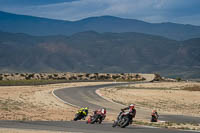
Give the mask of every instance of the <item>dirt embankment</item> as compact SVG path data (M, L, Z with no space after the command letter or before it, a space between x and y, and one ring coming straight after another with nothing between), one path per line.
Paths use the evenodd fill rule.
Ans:
M145 108L148 110L156 109L161 113L165 113L176 114L185 115L200 116L200 83L188 82L164 82L160 83L151 83L139 84L124 86L125 87L105 88L101 89L100 92L103 96L117 102L126 104L135 103L136 107L140 107Z

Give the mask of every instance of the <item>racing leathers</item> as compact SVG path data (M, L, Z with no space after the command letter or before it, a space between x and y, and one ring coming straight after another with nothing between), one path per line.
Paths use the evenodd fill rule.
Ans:
M85 108L80 108L79 112L83 114L83 119L85 119L87 117L88 113L88 108L87 107Z
M136 113L136 109L134 108L127 107L122 109L121 110L121 111L119 115L118 116L118 120L120 120L122 116L122 114L125 110L129 110L130 118L130 125L132 123L133 119L134 117L135 119Z
M151 115L152 116L151 121L152 122L157 122L158 120L159 115L158 115L157 111L153 111Z
M99 123L100 123L105 119L106 115L106 109L104 108L100 109L94 111L94 115L98 114L98 115L102 116L98 119L100 119Z

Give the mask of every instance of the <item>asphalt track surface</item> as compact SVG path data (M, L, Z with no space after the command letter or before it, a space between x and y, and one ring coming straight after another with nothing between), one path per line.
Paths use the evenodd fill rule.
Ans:
M7 128L27 129L40 130L62 131L76 133L184 133L188 132L188 131L184 131L168 129L164 129L156 128L141 126L127 126L129 127L123 129L121 128L112 128L112 123L95 124L91 125L92 124L86 124L85 122L81 121L76 122L72 121L0 121L0 127ZM91 108L89 109L94 109L102 107L107 107L108 111L119 112L119 109L123 107L122 105L116 104L108 101L102 98L95 93L96 89L103 87L114 86L110 84L108 85L89 86L85 87L76 87L57 90L53 93L57 96L64 101L79 106L87 106ZM174 120L180 117L184 120L188 120L190 117L189 122L191 118L191 117L178 116L172 117L174 116L169 116ZM192 118L192 120L196 120L196 118ZM123 85L121 84L114 84L117 85ZM195 121L198 122L200 121Z
M116 86L127 84L128 83L118 83L116 84L111 84L103 85L91 86L79 87L75 87L57 90L54 93L57 97L71 104L76 105L80 107L89 107L91 111L92 110L104 107L108 109L107 110L108 112L119 113L120 109L126 107L112 102L110 102L108 101L96 94L96 90L103 87ZM200 123L200 117L196 117L177 115L172 115L160 114L160 118L158 118L162 121L166 121L182 123ZM145 109L136 108L137 110L137 118L140 117L144 117L148 119L150 119L150 116L151 112L147 111L143 110Z
M86 124L85 122L81 121L75 122L71 121L67 122L61 121L37 121L31 122L25 121L27 122L21 121L0 121L0 127L7 128L23 129L40 130L62 131L66 132L75 133L191 133L187 131L184 131L168 129L153 128L138 126L129 126L126 128L112 128L111 125L112 127L111 123L93 124Z

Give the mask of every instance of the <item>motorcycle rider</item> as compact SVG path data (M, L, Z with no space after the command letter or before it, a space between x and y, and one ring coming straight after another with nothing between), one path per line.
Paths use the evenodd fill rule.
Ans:
M83 107L79 109L79 112L82 112L83 116L84 121L85 119L88 115L88 107L83 108Z
M152 116L151 121L152 122L157 122L158 120L159 115L158 114L156 110L153 110L151 116Z
M105 119L106 115L106 109L104 108L100 109L94 111L94 115L99 114L103 117L98 118L100 119L99 123L100 123Z
M122 116L122 114L125 110L129 110L130 116L131 116L130 120L130 124L132 124L133 120L134 117L135 119L136 113L135 105L134 104L130 104L128 107L121 109L121 111L119 115L118 114L118 119L116 120L120 120Z
M106 114L106 109L104 108L96 110L95 109L94 114L100 113L99 114L107 115Z

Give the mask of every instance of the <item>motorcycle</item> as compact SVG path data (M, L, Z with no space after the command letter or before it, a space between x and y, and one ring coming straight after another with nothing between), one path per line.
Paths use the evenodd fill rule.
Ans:
M86 112L82 111L77 111L77 113L75 115L74 121L80 120L84 118L86 116Z
M157 113L153 113L151 118L151 122L158 122L159 115Z
M89 117L91 118L88 119L86 123L89 124L89 123L92 124L97 123L101 124L104 119L105 119L105 115L104 115L100 112L98 112L93 115Z
M124 128L130 124L131 124L132 119L132 115L128 112L126 112L122 111L122 113L121 111L116 121L115 120L112 126L113 127L120 126L118 127Z

